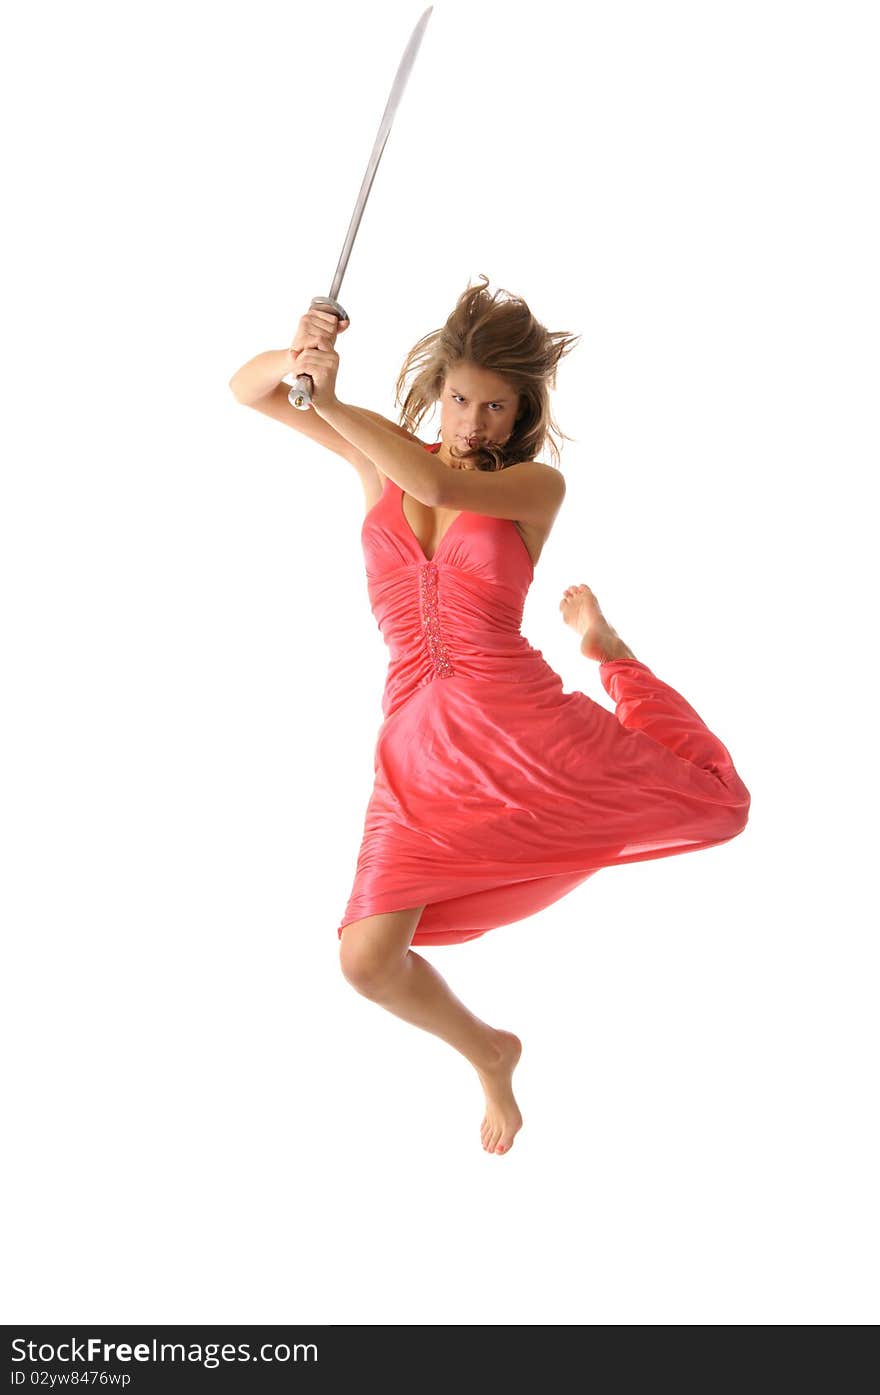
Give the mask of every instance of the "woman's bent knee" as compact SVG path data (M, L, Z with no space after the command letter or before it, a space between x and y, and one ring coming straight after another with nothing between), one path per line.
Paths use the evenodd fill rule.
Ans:
M360 992L369 995L380 990L383 983L398 970L407 952L424 906L372 916L344 927L340 941L339 955L342 972L347 981Z
M354 941L347 943L344 934L340 950L340 967L347 982L359 992L369 996L380 988L382 983L400 960L400 955L390 956L376 951L375 947L362 945Z

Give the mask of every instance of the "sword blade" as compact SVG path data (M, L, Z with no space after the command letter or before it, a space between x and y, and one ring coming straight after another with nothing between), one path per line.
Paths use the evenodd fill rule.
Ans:
M329 293L329 298L336 300L368 197L399 104L422 41L423 35L433 9L432 4L423 14L414 29L399 65L357 199L351 220Z

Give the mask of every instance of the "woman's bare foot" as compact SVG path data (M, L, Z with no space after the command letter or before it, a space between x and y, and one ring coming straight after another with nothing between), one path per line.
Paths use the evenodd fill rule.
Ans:
M509 1153L515 1135L521 1127L523 1120L512 1091L512 1075L521 1055L522 1043L516 1035L508 1031L496 1030L499 1054L497 1063L487 1067L477 1069L486 1097L486 1112L481 1127L481 1137L484 1150L491 1153Z
M581 652L586 657L601 662L621 658L635 658L633 651L621 640L616 631L611 627L602 613L595 595L587 585L581 584L567 587L559 606L565 622L573 627L582 637Z

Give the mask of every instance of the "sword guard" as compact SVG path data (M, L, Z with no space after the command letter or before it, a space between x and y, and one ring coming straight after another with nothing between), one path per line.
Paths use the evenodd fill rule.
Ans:
M296 377L288 395L288 400L296 409L306 411L311 408L311 393L314 388L313 380L309 374L303 374ZM311 308L318 308L335 314L338 320L349 319L347 313L338 301L329 297L321 296L314 296L311 301Z

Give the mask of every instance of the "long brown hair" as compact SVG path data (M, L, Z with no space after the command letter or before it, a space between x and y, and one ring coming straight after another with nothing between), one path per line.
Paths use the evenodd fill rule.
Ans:
M482 285L467 286L443 327L424 336L408 353L396 382L395 401L401 406L400 425L415 434L418 424L441 395L446 376L455 365L466 362L504 378L519 395L518 416L511 435L503 445L486 444L462 452L454 448L455 458L472 459L476 468L487 471L534 459L546 442L555 465L561 457L554 438L573 439L560 431L551 414L549 389L556 386L557 364L582 338L565 331L548 331L534 316L524 300L501 289L490 296L486 289L490 279L481 273ZM411 373L416 374L404 398L407 378Z

